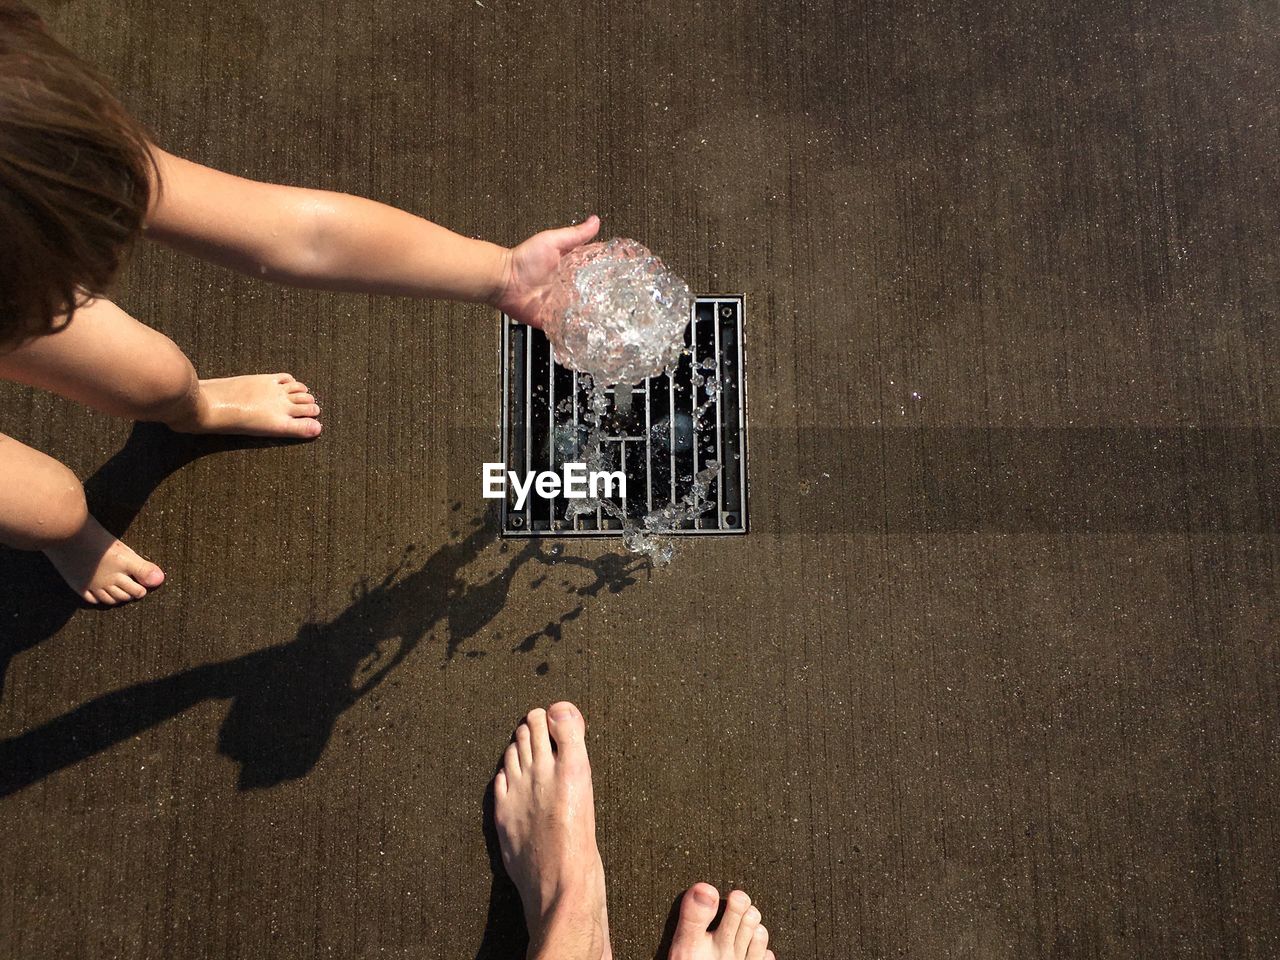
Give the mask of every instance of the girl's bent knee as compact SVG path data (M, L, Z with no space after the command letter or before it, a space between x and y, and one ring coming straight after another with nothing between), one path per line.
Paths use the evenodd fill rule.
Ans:
M34 468L23 480L32 495L25 503L10 503L6 497L6 508L12 515L0 517L0 540L18 549L41 550L64 543L82 532L90 519L82 485L72 471L56 461Z
M68 469L64 468L63 475L56 478L51 485L48 510L43 518L42 533L47 540L53 543L60 543L72 538L81 532L89 518L88 508L82 485L77 477Z

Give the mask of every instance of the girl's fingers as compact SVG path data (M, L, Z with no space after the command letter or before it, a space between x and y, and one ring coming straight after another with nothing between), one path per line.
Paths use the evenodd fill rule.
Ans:
M593 214L587 220L580 224L563 228L553 231L555 244L562 254L590 240L599 230L600 222L597 216Z

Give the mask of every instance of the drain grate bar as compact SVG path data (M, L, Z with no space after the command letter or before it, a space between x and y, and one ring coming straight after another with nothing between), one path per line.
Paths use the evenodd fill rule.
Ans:
M722 295L699 297L693 305L686 335L687 350L673 371L621 389L630 391L629 402L618 403L618 390L608 389L602 446L607 470L621 470L626 477L628 496L612 498L629 521L641 522L648 512L682 500L692 491L696 474L714 459L722 466L700 515L667 532L678 534L746 533L747 527L746 427L743 341L744 297ZM546 470L559 472L565 462L578 462L588 434L589 398L577 373L555 363L554 349L541 332L514 322L504 315L501 328L502 393L501 408L502 459L506 468L531 473ZM569 523L564 518L569 501L561 496L544 497L531 490L528 501L517 512L513 490L502 503L502 533L517 536L619 536L623 523L600 508ZM694 376L703 376L708 383L695 388ZM706 405L701 419L695 416L700 403Z

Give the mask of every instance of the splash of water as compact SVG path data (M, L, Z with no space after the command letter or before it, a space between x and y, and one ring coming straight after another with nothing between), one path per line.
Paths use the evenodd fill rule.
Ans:
M542 327L554 347L557 361L579 372L589 398L584 418L590 432L578 455L589 472L607 469L603 445L609 401L607 389L614 388L614 408L625 416L632 402L630 386L652 376L673 375L681 356L688 352L683 343L694 300L688 285L640 243L630 239L617 238L576 248L562 259L542 314ZM579 515L606 514L622 523L625 548L648 557L657 565L667 564L674 556L674 541L665 534L706 511L710 487L722 468L713 459L693 477L691 490L678 501L650 511L638 522L611 500L591 497L570 499L564 516L571 526ZM702 418L720 394L716 360L707 358L693 369L693 437L697 437ZM706 399L697 402L699 388L705 389Z
M605 385L634 384L673 367L678 360L694 298L687 284L644 246L631 239L615 238L608 241L582 245L563 257L545 303L541 320L542 328L554 346L557 359L567 367L592 376L595 381Z

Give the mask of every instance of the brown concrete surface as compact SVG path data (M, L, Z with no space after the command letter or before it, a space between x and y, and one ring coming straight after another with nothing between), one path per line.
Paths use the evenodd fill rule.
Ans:
M85 477L99 513L171 576L146 602L106 613L76 610L39 557L1 551L0 952L4 958L448 958L519 955L511 889L493 881L481 817L483 791L514 723L529 706L572 697L588 716L616 954L651 958L673 897L697 879L752 892L782 958L1273 957L1280 953L1277 865L1280 410L1278 350L1280 17L1274 4L1237 2L627 3L71 0L44 6L58 32L117 80L127 101L171 151L238 174L366 194L504 244L597 211L608 235L640 237L704 292L745 292L748 306L752 533L685 545L672 567L651 572L605 545L570 546L563 555L494 540L483 520L479 465L496 454L496 319L482 307L290 291L145 246L122 279L119 302L179 341L207 375L288 369L319 392L326 433L313 445L256 448L140 430L22 388L0 389L0 428L62 459Z

